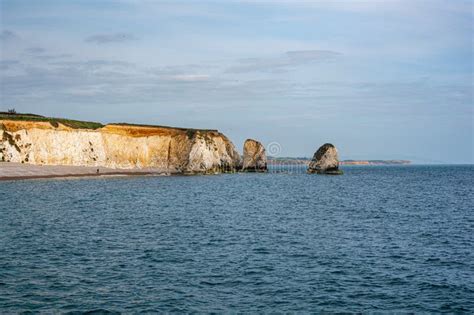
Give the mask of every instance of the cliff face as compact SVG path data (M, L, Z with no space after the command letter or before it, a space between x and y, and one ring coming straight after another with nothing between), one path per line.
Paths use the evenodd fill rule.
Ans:
M251 139L247 139L244 144L243 155L243 165L242 170L249 172L263 172L267 171L267 159L264 146L259 142L255 140Z
M215 130L201 130L144 126L120 125L110 125L97 129L74 129L60 123L55 126L48 122L5 120L0 120L0 161L50 165L100 166L125 169L142 168L154 168L166 173L210 173L235 170L240 164L240 157L234 146L227 137Z

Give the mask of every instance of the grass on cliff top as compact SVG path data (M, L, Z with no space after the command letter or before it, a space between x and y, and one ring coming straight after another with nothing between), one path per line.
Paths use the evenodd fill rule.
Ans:
M53 127L58 127L60 123L74 129L96 129L104 127L104 125L100 123L96 122L80 121L60 118L56 118L46 117L38 115L26 113L16 113L0 112L0 119L11 120L26 121L49 122Z
M160 125L152 125L142 124L122 123L111 123L107 125L129 126L143 127L158 128L175 129L185 131L190 131L197 132L195 131L206 132L216 132L219 130L213 129L202 129L188 128L176 127Z
M48 122L54 127L58 127L58 123L61 123L71 128L78 129L97 129L106 126L97 122L93 122L73 120L60 118L56 118L46 117L34 114L26 113L18 113L0 112L0 120L4 119L9 120L29 121ZM182 130L187 132L190 138L197 132L217 132L217 130L211 129L203 129L183 128L167 126L157 125L136 124L124 123L112 123L108 125L110 125L139 127L161 128Z

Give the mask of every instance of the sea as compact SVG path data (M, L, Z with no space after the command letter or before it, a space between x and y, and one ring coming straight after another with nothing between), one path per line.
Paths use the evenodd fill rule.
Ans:
M343 176L308 175L303 172L281 172L188 176L131 177L32 180L0 182L0 313L88 314L145 313L338 313L344 312L375 313L474 313L474 165L410 165L406 166L345 166Z

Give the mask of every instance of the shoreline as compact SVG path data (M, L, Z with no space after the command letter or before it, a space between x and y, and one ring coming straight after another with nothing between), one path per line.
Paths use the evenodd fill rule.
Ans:
M4 162L0 162L0 181L42 179L79 178L96 177L98 178L126 176L166 176L171 174L160 169L149 169L151 168L130 170L131 169L116 169L101 167L75 166L53 165L37 165L18 163Z
M51 179L72 178L80 178L89 177L93 178L108 177L118 177L125 176L123 177L142 176L168 176L168 174L161 173L157 173L131 172L110 172L112 173L98 174L73 174L51 175L37 175L15 176L0 176L0 181L12 181L21 180L44 179Z
M0 162L0 181L32 180L37 179L88 178L109 178L116 177L155 176L181 176L198 175L196 174L174 173L168 172L162 169L155 168L133 169L116 169L101 167L52 165L36 165L19 163L5 162ZM342 169L354 167L397 167L423 166L424 164L381 165L363 165L341 165ZM436 165L440 166L444 165L455 166L472 166L472 164L426 164L428 166ZM304 165L294 165L288 164L288 166L294 166L307 167ZM271 173L272 166L269 166L269 173ZM283 166L283 164L275 166Z

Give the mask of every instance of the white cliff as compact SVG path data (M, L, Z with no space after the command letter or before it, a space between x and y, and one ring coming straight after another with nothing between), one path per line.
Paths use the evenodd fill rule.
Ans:
M215 130L200 130L163 127L123 125L109 125L96 129L80 129L72 128L60 123L54 125L46 121L33 121L7 120L0 120L0 161L25 163L41 165L56 165L101 166L122 169L145 168L156 168L169 173L201 173L231 171L239 167L240 163L240 158L234 146L227 137Z

